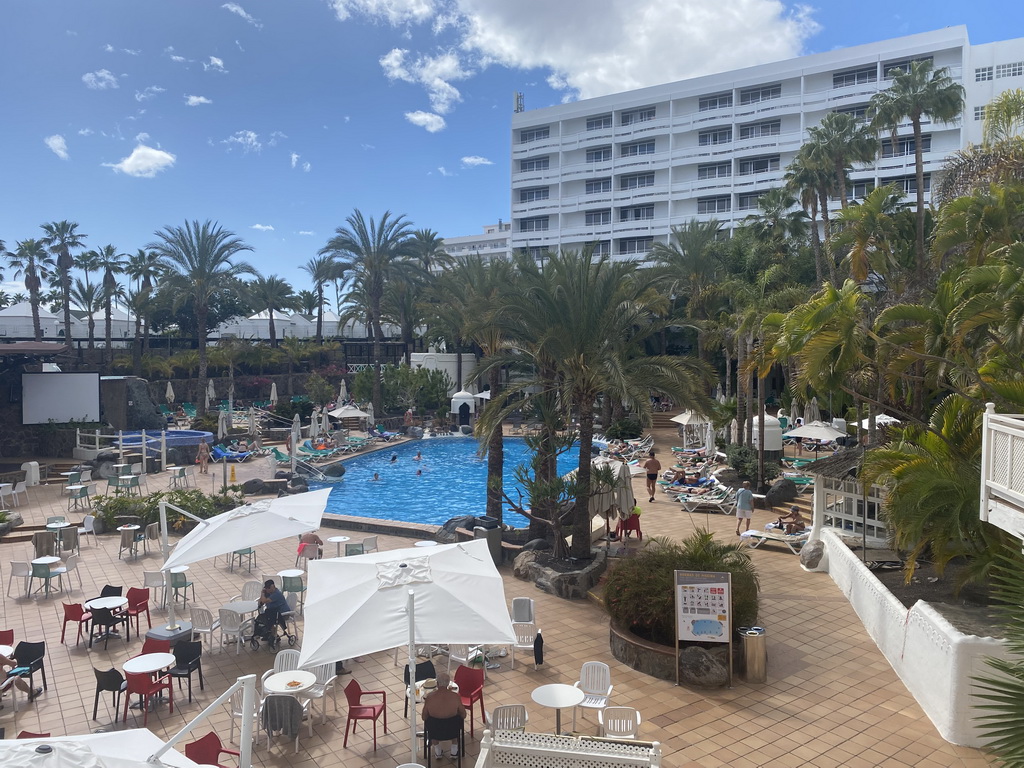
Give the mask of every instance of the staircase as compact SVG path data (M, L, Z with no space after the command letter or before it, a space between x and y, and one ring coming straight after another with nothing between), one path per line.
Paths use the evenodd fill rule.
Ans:
M652 428L657 429L675 429L679 426L675 423L670 420L675 414L671 412L656 412L652 414Z

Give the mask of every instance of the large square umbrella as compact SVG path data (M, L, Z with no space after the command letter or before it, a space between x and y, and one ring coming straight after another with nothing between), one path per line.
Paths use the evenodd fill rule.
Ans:
M164 741L147 729L136 728L104 733L0 741L0 763L7 768L147 768L157 768L161 766L175 766L179 768L195 768L198 764L173 749L162 754L158 763L147 763L147 758L164 746ZM35 750L42 744L48 745L52 750L42 754Z
M361 419L370 419L369 414L351 405L347 405L335 409L329 412L329 416L336 419L356 418Z
M456 644L514 644L515 636L507 608L502 579L491 558L486 540L478 539L470 542L426 548L409 548L349 557L310 561L306 596L305 629L298 667L302 668L342 660L408 644L410 664L414 664L416 645ZM416 752L415 706L411 708L410 735L413 759Z
M687 410L670 418L670 421L677 423L684 426L701 425L706 423L710 420L704 415L691 410Z
M820 421L814 421L789 431L785 435L786 438L796 438L809 439L828 442L832 441L839 437L845 436L846 433Z

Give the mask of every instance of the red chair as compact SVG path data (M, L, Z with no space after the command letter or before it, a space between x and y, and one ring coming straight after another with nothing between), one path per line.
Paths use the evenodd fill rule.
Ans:
M126 674L127 687L125 693L125 703L123 720L126 724L130 701L133 694L141 696L144 714L144 728L148 722L148 716L150 699L162 690L166 689L169 702L169 712L173 715L173 687L171 678L166 675L155 680L148 673Z
M638 540L642 540L643 535L640 526L640 516L634 514L624 520L620 520L616 529L616 535L620 540L631 531L636 531Z
M475 737L474 726L473 703L479 700L482 724L486 724L486 718L484 710L483 688L484 682L484 669L461 666L456 670L453 680L459 688L459 693L464 707L469 711L471 718L471 737Z
M221 753L240 757L240 752L224 749L221 741L215 732L211 732L203 737L193 742L186 744L184 748L185 756L194 762L203 765L214 765L227 768L219 765L219 760Z
M62 604L64 612L61 640L62 645L65 641L66 625L73 622L78 624L78 628L76 646L80 645L83 635L83 627L87 627L92 618L92 614L85 609L83 604ZM3 638L0 638L0 644L4 644L9 645L13 644L13 629L10 633L12 639L11 642L3 642Z
M346 723L346 732L343 745L346 749L349 735L349 723L353 724L351 730L354 733L358 720L373 720L374 751L377 747L376 742L377 737L376 724L378 718L383 714L384 733L387 733L386 691L363 691L357 681L353 678L344 690L349 707ZM383 698L380 704L365 705L361 703L362 696L379 695Z
M10 630L0 630L0 645L14 646L14 629Z
M16 738L21 739L49 738L52 734L48 732L44 733L37 733L26 731L21 731Z
M161 639L147 637L139 654L137 655L142 655L156 653L170 653L170 641Z
M140 615L145 614L149 628L152 629L149 601L150 601L150 590L147 588L134 588L129 588L126 596L128 600L127 613L130 623L133 618L136 624L136 630L137 636L141 636Z

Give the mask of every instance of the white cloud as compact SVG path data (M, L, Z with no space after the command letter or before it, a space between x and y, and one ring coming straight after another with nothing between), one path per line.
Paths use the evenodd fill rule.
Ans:
M433 0L328 0L328 4L333 8L338 19L344 21L354 13L383 19L394 26L410 23L420 23L429 19L439 10L440 2Z
M106 52L111 53L115 51L114 47L110 44L108 43L103 46L103 50Z
M123 52L129 55L134 56L139 56L141 53L141 51L136 49L129 49L125 48L127 49L122 49Z
M279 140L288 138L287 135L282 132L278 131L272 131L269 139L266 144L269 146L276 146Z
M304 161L302 164L302 171L308 173L311 169L311 165L308 161Z
M223 60L217 57L211 56L210 55L208 63L203 63L204 70L211 70L223 73L227 73L227 70L225 69Z
M250 228L255 230L262 231L274 231L274 227L271 225L257 224L253 224Z
M425 128L428 132L435 133L443 130L446 126L446 121L439 115L423 111L405 112L405 118L412 124Z
M149 133L141 132L135 136L135 141L139 144L143 144L150 139Z
M376 149L376 146L368 143L361 143L361 148L367 151L374 150Z
M157 86L148 86L142 91L135 91L135 97L136 101L141 102L151 99L158 94L164 92L164 88Z
M290 160L291 168L295 168L300 157L301 156L294 152L290 154Z
M213 103L211 99L202 96L192 95L185 95L185 102L188 106L192 107L200 105L211 104Z
M92 135L94 131L90 128L86 127L78 130L78 135L83 136L87 136Z
M174 165L176 159L174 155L162 150L139 144L128 157L115 164L104 163L103 165L130 176L148 178L153 178L157 173Z
M448 177L456 175L446 170L445 166L438 166L438 170L443 177Z
M44 142L49 149L62 160L69 160L65 138L61 135L57 134L45 138Z
M427 91L433 111L442 114L449 112L454 105L462 100L460 92L449 82L453 80L463 80L470 76L470 72L463 67L458 55L451 50L432 56L419 56L413 61L407 61L409 50L395 48L380 58L379 62L386 76L392 80L399 80L423 86Z
M222 5L221 7L239 16L247 22L259 29L261 29L263 25L256 19L249 14L239 5L236 3L230 2Z
M114 89L119 87L117 79L111 72L105 69L101 69L94 72L87 73L82 76L82 80L88 88L96 90Z
M493 162L484 157L473 155L475 156L465 156L461 158L462 167L473 167L485 165L493 165Z
M236 146L241 147L244 153L255 152L260 152L262 148L262 144L257 133L247 130L235 132L236 133L221 142L228 145L230 150Z
M307 230L302 230L297 232L297 234L301 236L314 236L316 232Z

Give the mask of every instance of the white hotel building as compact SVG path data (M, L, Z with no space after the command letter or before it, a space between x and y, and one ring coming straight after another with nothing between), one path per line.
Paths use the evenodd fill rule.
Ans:
M1024 88L1024 38L972 46L965 27L959 26L921 34L515 114L512 121L512 248L540 255L547 250L576 249L593 242L598 251L624 258L641 257L657 242L667 242L672 226L715 217L731 227L756 210L759 194L782 185L784 173L812 127L833 110L863 115L871 96L890 85L886 73L915 59L931 59L936 68L945 67L967 92L963 118L951 124L925 124L923 138L925 185L950 153L980 139L984 105L1007 88ZM895 183L911 195L916 191L913 138L909 123L901 128L896 143L884 135L876 164L853 170L851 196L861 198L876 185Z

